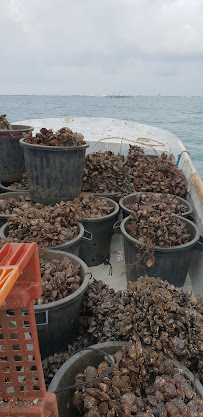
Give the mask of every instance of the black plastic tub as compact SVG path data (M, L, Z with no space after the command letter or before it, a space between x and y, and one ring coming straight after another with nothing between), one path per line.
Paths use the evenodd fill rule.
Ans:
M12 125L12 130L0 130L0 182L12 182L21 180L22 175L25 171L25 166L23 149L20 147L19 140L23 137L23 133L27 133L35 129L31 126L19 125Z
M79 251L82 240L84 238L86 242L87 237L86 239L84 236L85 231L83 225L80 223L78 223L79 230L79 234L73 239L69 241L67 241L62 244L54 245L56 246L47 247L47 249L54 251L58 251L67 252L73 254L77 256L79 255ZM0 229L0 238L6 239L8 235L8 232L9 228L8 223L5 223Z
M177 216L185 225L186 228L191 237L188 243L176 246L168 247L163 247L155 246L154 257L155 259L153 267L147 267L145 263L141 258L142 255L145 249L142 249L140 242L129 235L126 231L126 226L130 220L129 216L123 220L120 225L121 231L124 237L124 243L125 257L127 281L136 281L141 276L145 275L159 277L163 280L167 280L171 284L173 284L178 287L183 287L189 267L193 249L198 242L200 235L196 225L191 221L181 216ZM138 263L138 256L140 257L140 261ZM136 261L138 265L134 265Z
M64 390L68 385L74 385L75 381L75 378L78 373L83 373L85 369L89 366L97 367L103 360L103 356L98 354L94 351L90 350L84 350L77 353L67 360L60 368L54 377L49 387L48 392L54 393L55 392L62 389L63 390L63 391L56 393L57 403L58 407L59 417L76 417L78 413L73 404L72 398L73 400L74 389L68 389ZM175 360L171 360L175 367L182 370L186 378L191 381L193 385L193 389L203 398L203 387L199 380L183 365L179 362ZM115 354L115 353L128 343L125 342L106 342L91 346L91 348L101 350L111 355Z
M22 138L19 143L23 148L24 152L25 162L28 179L28 185L31 199L36 202L39 202L43 204L53 204L71 200L79 195L81 191L82 183L83 171L85 160L85 155L86 149L89 145L84 145L76 147L44 146L26 143Z
M21 196L27 196L29 195L29 191L22 191L21 189L21 192L11 192L11 191L7 193L6 192L1 194L0 196L0 200L8 200L10 198L15 198L16 200ZM7 224L8 218L12 216L11 214L6 214L2 213L1 215L0 213L0 229L6 222Z
M43 259L50 261L54 259L60 260L67 256L73 264L80 264L80 275L83 279L83 282L78 290L72 294L60 300L46 304L38 305L34 306L40 349L42 359L57 352L66 350L68 345L73 343L79 320L83 296L88 286L89 278L87 265L79 258L71 254L58 251L53 251L49 250L43 255Z
M5 182L1 183L0 181L0 193L16 193L29 192L29 189L21 189L9 188L9 186L13 183L11 182Z
M86 242L82 242L80 247L79 256L85 261L88 266L95 266L101 264L106 261L110 254L110 248L112 236L114 232L113 230L113 226L118 217L119 211L119 205L114 201L110 199L106 198L108 204L114 208L113 212L107 215L102 217L94 218L87 219L82 222L85 229L92 234L92 241L87 246Z
M124 218L128 216L132 213L132 212L133 211L126 207L126 204L130 204L134 203L137 195L143 195L141 194L150 195L157 195L162 196L163 200L165 200L168 194L162 193L164 194L159 193L147 192L135 192L124 197L119 200L119 204L122 209ZM173 195L173 197L176 197L179 201L180 203L184 205L187 211L184 213L177 213L177 214L182 216L183 217L187 217L191 215L192 213L192 208L189 202L186 200L184 198Z

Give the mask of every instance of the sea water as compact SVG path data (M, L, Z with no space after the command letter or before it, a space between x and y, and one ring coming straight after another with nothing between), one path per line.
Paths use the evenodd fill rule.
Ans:
M159 127L170 131L177 135L182 141L186 148L190 153L191 158L200 176L203 178L203 97L168 97L164 96L156 97L137 96L129 97L88 96L7 96L0 95L0 114L6 114L9 121L13 122L33 118L71 117L71 116L84 117L105 117L123 119L147 124Z

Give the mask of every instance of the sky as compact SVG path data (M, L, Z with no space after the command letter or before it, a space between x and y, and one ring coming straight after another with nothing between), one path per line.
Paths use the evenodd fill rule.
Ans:
M0 94L65 94L103 95L107 94L154 95L203 95L203 0L0 0Z

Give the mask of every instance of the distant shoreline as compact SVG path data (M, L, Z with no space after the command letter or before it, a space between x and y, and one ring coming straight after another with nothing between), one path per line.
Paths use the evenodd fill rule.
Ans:
M202 98L203 96L199 95L193 95L189 96L185 95L140 95L121 95L123 96L115 95L108 95L110 94L104 95L89 95L81 94L83 95L75 94L0 94L0 97L49 97L97 97L102 98L100 97L107 98L128 98L143 97L158 98L175 97L180 98L178 97L187 98Z

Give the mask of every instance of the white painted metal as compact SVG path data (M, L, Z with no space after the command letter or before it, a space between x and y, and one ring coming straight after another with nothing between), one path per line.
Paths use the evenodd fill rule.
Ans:
M192 162L190 157L180 139L171 132L155 127L129 121L106 118L78 118L66 117L64 118L36 119L30 119L15 123L20 124L30 125L34 127L34 133L36 133L43 127L50 128L57 130L65 126L84 135L86 142L90 145L87 152L92 153L92 152L110 150L116 153L120 152L124 155L127 155L129 144L135 144L144 148L146 154L160 154L164 152L173 157L175 162L181 153L179 168L182 169L188 181L188 198L193 207L193 211L196 222L202 236L203 236L203 184ZM98 279L102 279L111 284L117 288L125 287L126 283L126 279L123 273L124 269L123 250L120 237L114 237L112 249L113 277L108 276L109 266L101 266L92 268ZM191 264L190 271L190 275L194 293L199 292L203 293L203 252L195 251Z

